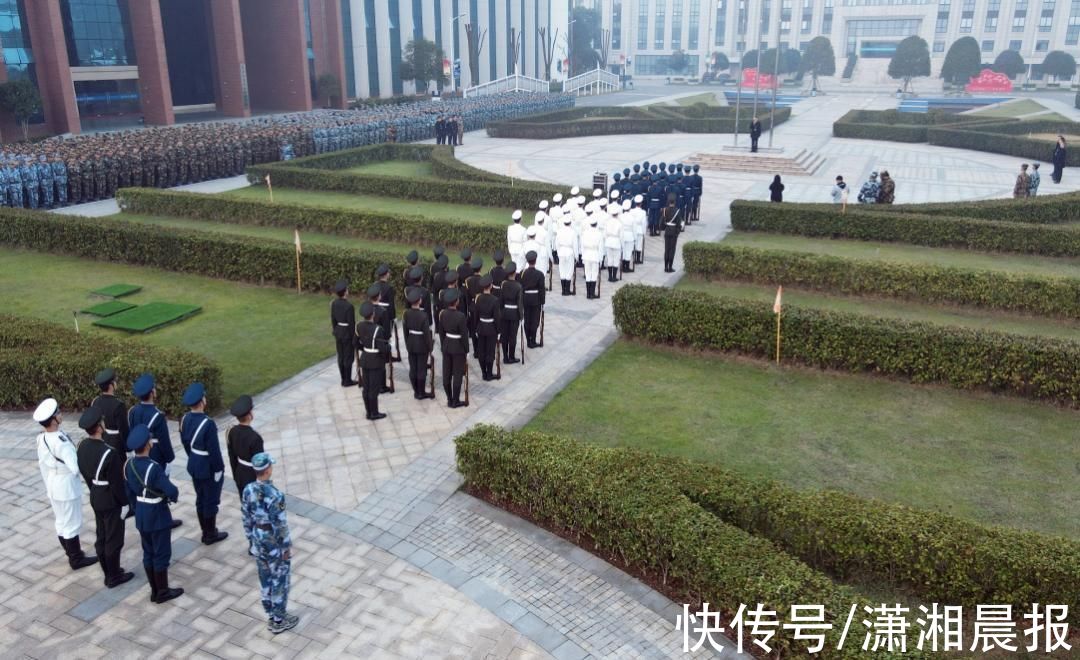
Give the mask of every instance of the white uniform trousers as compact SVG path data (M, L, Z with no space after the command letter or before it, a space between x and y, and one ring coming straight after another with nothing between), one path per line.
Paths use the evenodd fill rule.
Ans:
M574 263L574 259L572 255L568 253L564 257L563 253L559 255L559 272L560 280L569 280L573 279Z
M606 250L606 267L618 267L620 262L621 250L620 248L607 247Z
M70 539L79 535L82 523L81 498L69 500L50 500L55 519L55 528L58 536L65 539Z
M596 282L599 274L599 262L589 260L593 257L589 259L584 259L584 266L585 282Z

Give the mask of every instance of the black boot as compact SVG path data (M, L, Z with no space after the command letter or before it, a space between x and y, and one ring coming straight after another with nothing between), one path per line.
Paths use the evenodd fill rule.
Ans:
M202 536L201 540L204 545L211 545L224 540L228 537L228 533L220 531L216 528L216 516L200 516L200 523L202 530Z
M78 535L70 539L65 539L58 537L62 546L66 553L70 567L74 570L78 570L98 563L98 556L87 555L81 550L81 546Z
M588 294L588 298L592 299L600 297L596 293L596 282L588 282L587 284Z
M156 587L157 585L157 597L154 602L160 604L176 598L184 593L184 589L180 588L170 588L168 578L168 569L154 572Z
M148 583L151 589L151 594L150 598L151 602L156 603L158 599L158 590L155 573L151 567L144 565L144 570L146 574Z
M106 573L105 586L110 589L125 583L134 578L134 573L125 571L120 565L120 555L119 551L109 557L106 564L108 568L108 572Z
M566 296L570 295L570 280L561 280L562 290L562 296Z

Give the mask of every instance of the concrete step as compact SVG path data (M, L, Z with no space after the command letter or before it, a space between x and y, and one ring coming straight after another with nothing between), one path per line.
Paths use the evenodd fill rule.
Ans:
M686 158L687 162L700 165L704 169L777 174L795 176L811 176L822 167L827 158L806 149L802 149L790 156L785 156L761 153L757 154L743 153L699 153Z

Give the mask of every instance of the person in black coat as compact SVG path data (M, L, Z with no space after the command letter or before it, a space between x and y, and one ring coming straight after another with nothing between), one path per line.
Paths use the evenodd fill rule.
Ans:
M496 351L501 321L501 299L492 294L492 283L490 275L479 278L478 286L481 291L475 299L472 309L471 325L476 339L476 352L482 372L483 380L488 381L500 378L494 373L494 364L496 357Z
M469 348L467 316L458 309L461 293L457 288L444 289L443 296L446 307L441 311L439 324L440 340L443 356L443 385L448 401L449 408L467 407L468 403L461 401L462 384L467 368L467 359Z
M762 128L760 120L756 117L754 117L751 122L749 132L751 140L751 152L755 154L758 150L758 141L762 133Z
M1066 142L1064 136L1058 134L1058 140L1053 153L1052 158L1054 169L1051 176L1054 183L1056 184L1060 183L1067 158Z
M340 380L341 387L351 387L358 384L352 377L355 356L354 343L355 311L353 305L347 298L348 292L348 281L343 279L336 283L334 290L337 297L331 304L331 321L332 333L335 339Z
M414 391L414 398L418 400L434 398L434 394L427 393L425 387L430 356L434 348L434 342L431 329L432 323L429 313L422 308L424 288L417 286L406 289L406 302L411 306L405 312L403 319L405 337L404 341L408 353L410 381Z
M124 453L105 443L103 438L104 426L104 416L102 410L91 405L80 418L79 425L88 435L77 447L77 461L79 470L89 489L91 506L95 514L96 528L95 549L104 574L105 587L113 588L132 579L134 574L124 570L120 565L121 550L124 544L125 529L121 508L129 504L123 472L125 461Z
M253 418L253 399L248 395L242 395L231 406L230 413L237 418L238 423L229 429L227 436L227 450L232 474L242 500L244 488L250 483L256 480L256 474L251 461L255 455L264 451L264 444L261 435L254 430L251 425Z
M363 397L367 419L372 421L385 418L386 414L378 411L378 396L385 389L386 365L390 360L390 342L383 325L377 322L376 307L370 302L364 302L360 308L361 321L356 328L356 344L360 354L359 366L362 373L361 385L363 389Z
M783 191L785 187L781 180L781 176L777 173L769 187L770 193L770 201L775 202L783 202Z
M670 273L675 272L673 265L678 237L682 230L682 218L674 196L669 196L668 205L662 212L661 217L665 245L664 264L664 273Z

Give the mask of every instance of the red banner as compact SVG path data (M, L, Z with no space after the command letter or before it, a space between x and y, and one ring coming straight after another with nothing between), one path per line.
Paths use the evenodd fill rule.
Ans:
M1012 82L1007 75L993 71L989 69L983 69L978 76L972 77L969 83L965 86L965 90L971 92L1011 92L1013 88Z
M759 76L756 68L744 68L743 75L742 87L772 88L777 87L778 81L777 76L766 74L762 74Z

